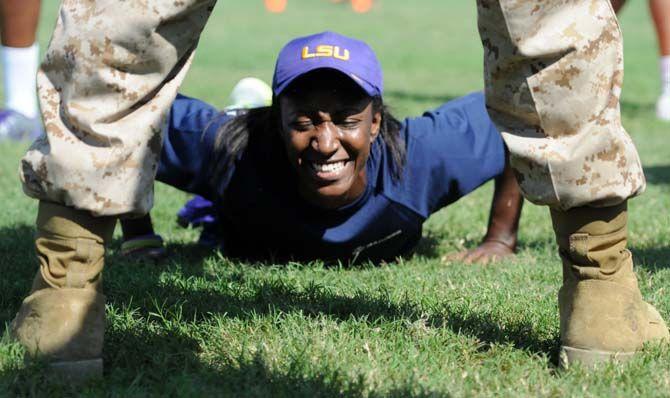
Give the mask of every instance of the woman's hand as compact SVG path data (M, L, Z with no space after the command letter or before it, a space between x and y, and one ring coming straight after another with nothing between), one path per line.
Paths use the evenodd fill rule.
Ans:
M478 263L487 264L514 255L517 243L517 232L523 204L523 198L506 155L506 165L502 174L495 179L495 185L487 231L482 243L476 248L446 255L441 259L446 262L459 261L468 264Z
M495 240L488 240L482 242L479 246L473 249L460 251L455 253L448 254L442 257L442 262L461 262L467 264L487 264L502 260L502 259L513 256L515 252L514 249L503 242Z
M166 258L167 254L162 237L154 232L152 220L149 213L142 217L134 219L124 219L120 221L123 232L123 242L121 246L121 254L127 258L143 261L148 260L152 262L158 262Z

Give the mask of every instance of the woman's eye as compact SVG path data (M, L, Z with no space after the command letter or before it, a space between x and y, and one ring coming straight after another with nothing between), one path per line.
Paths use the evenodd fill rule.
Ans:
M347 129L351 129L357 127L359 123L359 121L357 120L345 120L339 123L339 125L343 128Z
M304 131L309 129L314 125L309 121L295 121L290 124L290 128L300 131Z

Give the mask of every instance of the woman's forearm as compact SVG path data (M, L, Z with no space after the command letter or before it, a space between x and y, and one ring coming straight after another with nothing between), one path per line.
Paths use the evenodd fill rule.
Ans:
M499 242L509 247L510 249L515 250L517 243L517 232L523 204L523 199L517 181L507 159L506 164L503 174L496 178L487 231L484 241L495 242Z
M128 240L139 237L154 234L153 224L151 218L150 213L142 217L133 219L123 219L119 221L121 225L124 238L124 240Z

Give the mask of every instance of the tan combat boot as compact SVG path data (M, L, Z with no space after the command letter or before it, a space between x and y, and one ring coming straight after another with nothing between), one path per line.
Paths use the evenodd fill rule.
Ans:
M37 220L36 251L41 266L35 278L31 293L23 302L11 326L12 335L26 348L28 356L44 358L58 375L76 381L102 376L102 350L105 322L105 297L102 293L101 276L104 260L104 242L110 241L116 221L111 217L96 218L83 211L47 202L40 202Z
M591 366L613 359L624 360L629 358L647 342L670 337L665 323L655 308L642 299L633 268L631 253L627 248L627 207L625 202L620 205L602 208L580 207L563 212L552 210L551 215L563 264L563 284L559 292L560 329L561 339L560 366L566 368L575 363Z

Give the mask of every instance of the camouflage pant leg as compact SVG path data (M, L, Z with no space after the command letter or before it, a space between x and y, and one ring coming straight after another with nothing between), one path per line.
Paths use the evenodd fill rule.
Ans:
M21 162L20 173L24 190L29 196L89 211L96 215L144 214L151 208L153 200L153 183L159 158L166 115L190 63L201 32L217 0L154 0L150 1L86 0L63 0L57 25L38 75L38 92L46 134L31 146Z
M565 210L582 205L603 206L613 205L642 192L646 186L636 147L620 123L619 99L623 77L622 39L618 24L608 0L477 0L479 29L484 48L486 97L489 113L501 132L511 154L511 162L525 197L534 202Z

